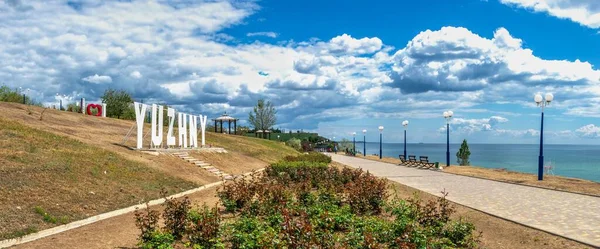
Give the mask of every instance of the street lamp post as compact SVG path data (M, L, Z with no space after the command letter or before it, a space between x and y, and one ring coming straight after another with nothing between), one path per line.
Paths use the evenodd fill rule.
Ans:
M379 158L382 159L382 133L384 128L383 126L379 126L378 128L380 132L380 147Z
M356 144L355 140L356 132L354 132L352 133L353 137L353 150L352 152L354 157L356 154Z
M404 155L405 161L407 157L406 142L406 137L407 127L409 123L407 120L404 120L402 123L402 124L404 128Z
M540 151L538 161L538 179L539 181L543 180L543 163L544 159L543 152L543 137L544 115L544 107L550 104L554 97L552 93L547 93L543 99L541 94L537 94L534 96L534 100L538 106L541 106L541 119L540 140Z
M447 111L443 113L444 118L446 119L447 125L446 129L447 131L447 142L446 161L446 166L449 167L450 165L450 161L449 142L449 122L451 119L453 115L453 112L451 111Z
M366 157L366 134L367 130L365 129L362 130L363 134L363 157Z

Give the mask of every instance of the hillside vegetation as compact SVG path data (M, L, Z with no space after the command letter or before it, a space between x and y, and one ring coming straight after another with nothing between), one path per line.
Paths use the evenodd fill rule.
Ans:
M113 152L85 144L76 140L31 128L16 122L0 118L0 238L4 239L16 236L120 208L159 198L163 188L170 193L180 192L198 185L145 166L141 163L128 160Z
M213 174L173 156L163 155L155 156L131 150L121 145L124 137L135 123L131 121L87 116L80 114L13 103L0 102L0 239L12 238L105 212L159 198L161 189L165 189L170 194L221 180ZM214 154L197 153L203 160L237 174L264 167L269 163L298 152L278 142L230 135L207 133L207 144L225 148L231 153L218 155ZM135 128L125 145L134 146L136 133ZM150 141L147 135L145 145ZM151 128L147 125L146 132ZM213 164L212 159L218 159Z

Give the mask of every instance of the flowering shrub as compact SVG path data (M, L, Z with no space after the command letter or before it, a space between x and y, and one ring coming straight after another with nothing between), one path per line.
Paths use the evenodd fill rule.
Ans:
M445 194L437 200L424 203L416 197L407 200L397 199L389 200L387 181L362 170L328 167L325 162L297 160L294 158L271 165L262 173L229 182L220 188L217 193L225 210L220 211L216 208L189 209L185 220L186 228L181 242L193 248L458 248L477 248L479 241L473 225L461 219L456 221L450 218L454 211ZM146 231L157 232L155 225L149 225ZM151 219L147 224L154 224ZM173 234L175 229L169 229Z

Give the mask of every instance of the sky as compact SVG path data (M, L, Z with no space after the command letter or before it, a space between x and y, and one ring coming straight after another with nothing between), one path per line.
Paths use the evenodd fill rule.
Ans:
M21 89L34 99L50 105L62 100L68 102L84 97L89 101L97 101L107 88L123 89L132 93L134 99L148 103L168 103L179 111L216 117L224 112L241 119L241 125L247 125L248 114L259 98L271 101L278 111L276 128L319 132L321 136L351 139L354 131L362 141L362 130L367 129L367 141L378 141L378 126L384 126L384 142L402 142L403 136L402 121L408 120L407 142L444 143L446 139L444 111L452 110L454 115L450 122L450 142L459 143L463 138L473 143L539 143L541 110L532 99L535 94L554 93L554 100L545 109L544 142L558 144L600 144L600 0L425 0L415 1L261 0L135 0L105 1L83 0L50 0L46 1L4 0L0 2L0 84Z

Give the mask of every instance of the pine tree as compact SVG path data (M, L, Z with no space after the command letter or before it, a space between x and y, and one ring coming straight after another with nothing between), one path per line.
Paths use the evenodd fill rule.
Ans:
M468 146L467 141L468 140L464 139L459 150L456 155L457 157L457 163L458 163L462 166L466 166L470 165L469 158L471 153Z

